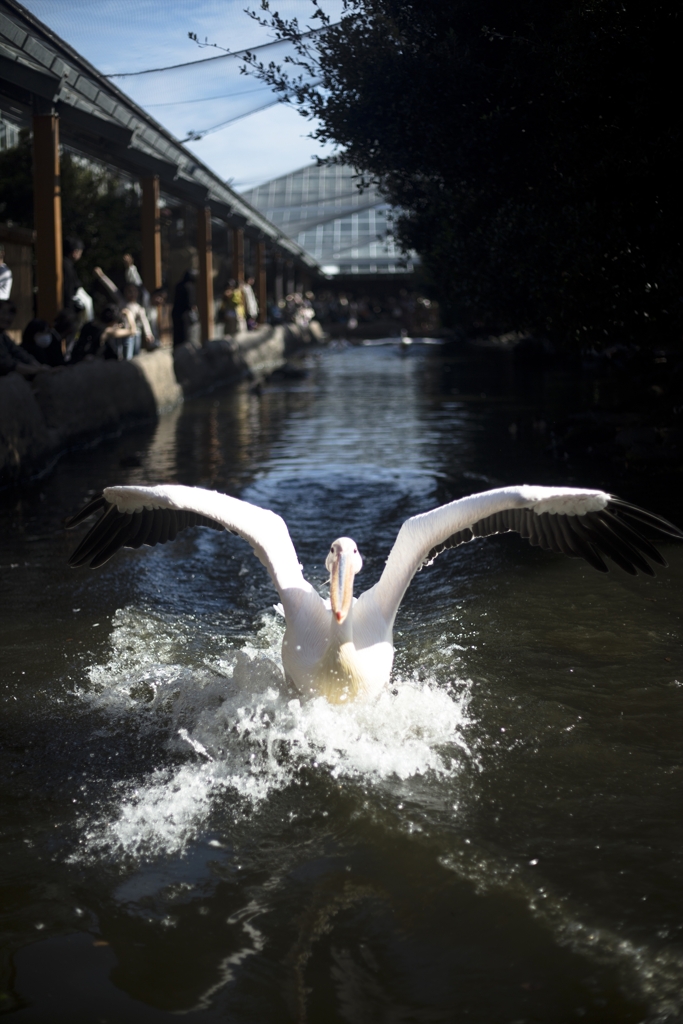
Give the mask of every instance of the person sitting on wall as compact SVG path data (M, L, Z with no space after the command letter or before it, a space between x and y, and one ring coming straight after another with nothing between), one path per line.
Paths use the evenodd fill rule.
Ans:
M152 306L150 294L143 282L133 256L129 253L125 253L122 258L125 269L123 293L102 271L99 267L95 268L95 272L111 299L119 305L129 307L138 325L140 337L148 348L158 347L153 344L154 338L149 322L149 317ZM136 343L135 354L140 352L140 338Z
M78 313L68 309L63 309L58 312L54 322L54 329L60 340L61 348L65 363L70 363L71 355L77 337L79 318Z
M133 324L134 329L132 333L127 335L123 344L125 359L131 359L135 355L139 354L143 339L146 348L151 349L156 347L153 333L144 308L138 301L139 290L136 284L126 283L122 293L100 267L95 267L94 272L110 296L121 308L125 321Z
M39 363L52 367L63 366L65 361L62 349L62 339L57 331L50 327L49 323L42 319L37 318L29 321L22 334L22 343L21 348L27 352Z
M151 350L157 347L152 329L143 305L138 301L139 293L138 287L133 284L125 284L124 289L124 302L123 309L129 312L134 322L136 330L133 339L132 354L125 357L131 359L133 355L139 355L143 343L146 350Z
M120 359L123 355L123 345L130 336L130 322L121 320L121 313L116 305L107 304L95 318L84 325L71 355L71 363L83 361L91 361L96 358L113 359Z
M6 332L12 325L16 312L16 305L11 300L0 300L0 376L4 376L14 371L27 378L32 378L37 373L50 370L50 367L40 363L28 352L24 351L22 347L15 344Z
M0 300L6 300L10 299L13 280L13 276L11 270L4 261L5 253L4 245L0 244Z

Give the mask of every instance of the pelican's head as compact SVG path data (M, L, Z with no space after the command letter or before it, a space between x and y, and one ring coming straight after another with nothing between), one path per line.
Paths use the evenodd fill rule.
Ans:
M330 598L332 612L340 624L345 620L351 607L353 599L353 583L355 575L361 570L363 563L356 544L352 539L343 536L333 542L326 560L326 567L330 573Z

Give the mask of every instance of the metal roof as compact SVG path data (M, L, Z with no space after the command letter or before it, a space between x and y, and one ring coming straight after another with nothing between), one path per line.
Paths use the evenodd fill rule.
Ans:
M210 206L215 216L272 241L285 253L318 271L317 261L258 210L232 189L167 131L64 41L15 0L0 0L0 107L14 119L54 108L60 118L60 137L68 144L87 155L114 165L135 176L158 174L163 192L194 204Z

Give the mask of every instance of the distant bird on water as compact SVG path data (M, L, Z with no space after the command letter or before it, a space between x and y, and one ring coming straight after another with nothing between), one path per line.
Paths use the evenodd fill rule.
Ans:
M599 572L608 572L603 555L630 574L655 576L650 561L666 567L664 559L642 530L660 540L683 539L683 532L667 520L601 491L561 487L513 486L471 495L411 518L403 523L379 581L356 600L353 595L354 578L363 565L356 543L346 536L333 541L325 562L330 575L330 597L325 601L305 579L284 519L273 512L217 492L177 484L153 487L127 486L109 487L66 524L73 528L100 510L104 511L70 557L69 565L100 567L121 547L137 547L172 541L181 530L196 525L228 530L246 540L267 570L283 604L286 629L281 650L286 677L303 695L323 695L332 702L373 699L388 683L393 661L392 629L398 607L415 573L444 551L477 538L512 531L547 550L583 558Z

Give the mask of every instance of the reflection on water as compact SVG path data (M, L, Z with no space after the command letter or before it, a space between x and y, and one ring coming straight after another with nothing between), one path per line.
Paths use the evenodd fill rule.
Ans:
M681 924L680 713L683 678L680 659L682 553L669 549L671 568L654 580L600 575L506 537L452 551L416 577L396 622L397 659L392 688L373 706L339 707L296 699L284 686L279 656L282 625L267 575L238 537L197 530L160 549L122 552L100 572L68 571L64 561L75 540L61 532L61 518L105 484L177 481L224 489L284 515L309 579L324 584L323 561L331 536L351 534L366 559L358 588L373 585L403 519L465 492L509 482L567 483L582 470L517 447L508 425L543 415L543 404L577 401L562 378L549 378L522 392L510 376L486 377L486 395L477 375L441 350L413 348L406 359L391 348L329 351L315 362L307 379L270 384L261 397L244 389L187 403L150 429L65 458L51 477L20 497L6 494L2 514L2 856L3 1003L20 1020L165 1020L182 1010L189 1020L290 1021L675 1021L683 1014ZM666 496L625 493L675 518ZM581 477L577 482L619 488L618 482Z

